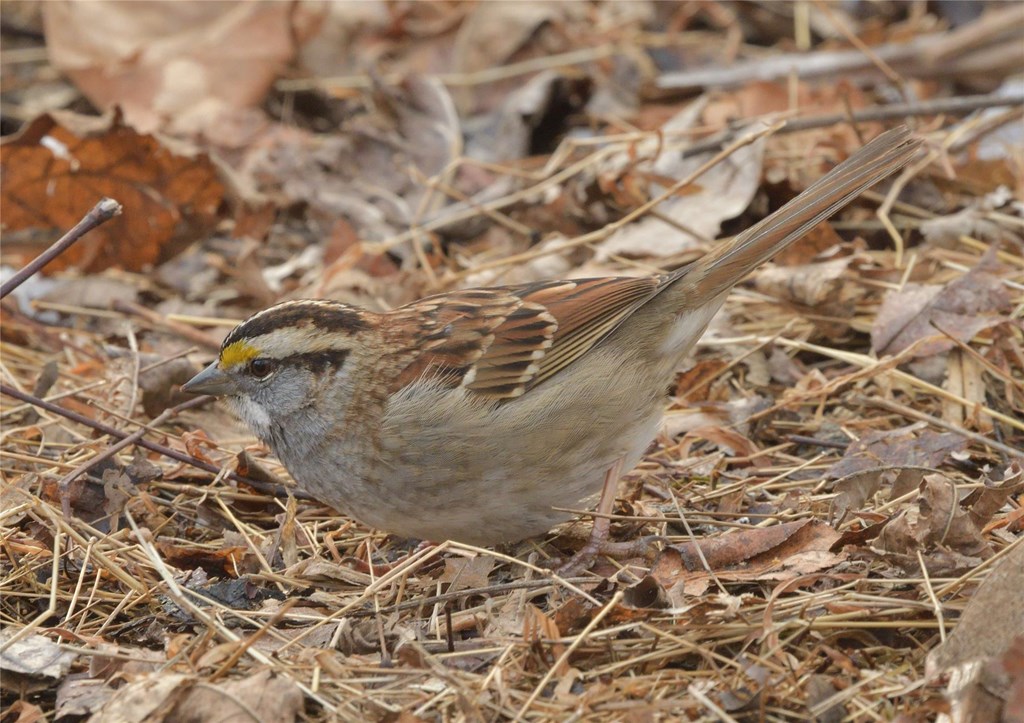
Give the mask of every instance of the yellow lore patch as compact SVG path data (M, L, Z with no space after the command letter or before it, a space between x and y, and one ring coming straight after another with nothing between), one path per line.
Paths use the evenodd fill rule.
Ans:
M242 339L229 345L223 349L220 355L220 366L224 369L229 369L238 365L243 364L259 356L259 350Z

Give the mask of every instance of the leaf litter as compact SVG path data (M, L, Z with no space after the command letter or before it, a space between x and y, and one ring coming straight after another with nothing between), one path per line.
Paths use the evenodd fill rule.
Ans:
M152 31L152 7L111 4L103 49L58 8L4 3L5 35L20 27L3 59L3 273L34 257L105 193L125 203L125 213L64 254L3 306L2 380L56 405L38 408L6 395L0 410L3 715L17 721L47 716L116 720L591 720L928 718L939 712L957 721L1009 714L1023 697L1021 641L994 631L1023 630L1019 601L1024 430L1020 150L999 139L1020 113L1009 101L980 115L953 109L954 93L1013 95L1002 58L1023 31L1004 7L953 18L886 6L859 17L843 6L634 3L548 4L376 3L200 10L234 40L215 44L182 2L158 39L106 74L112 57ZM438 290L566 275L635 274L679 266L777 207L890 123L910 120L929 143L927 161L858 200L735 290L666 398L669 419L642 462L623 479L611 529L615 539L664 538L646 558L599 562L584 577L562 580L544 562L573 551L590 528L586 514L541 538L493 550L392 539L290 491L287 473L220 405L188 406L174 392L238 319L276 300L316 295L383 309ZM155 421L145 448L107 455L117 439ZM945 64L960 85L937 82L914 57L925 51ZM842 77L837 46L859 59L857 76ZM863 48L900 49L888 66ZM679 183L725 148L732 150L686 184ZM79 85L56 82L47 55ZM808 62L792 76L794 42ZM183 95L183 63L199 70Z

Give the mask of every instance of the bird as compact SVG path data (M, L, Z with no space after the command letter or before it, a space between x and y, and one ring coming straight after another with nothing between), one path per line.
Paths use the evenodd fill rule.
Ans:
M601 494L592 534L572 564L586 566L599 554L620 554L634 547L609 541L609 520L620 476L634 467L657 434L668 389L676 371L733 288L745 276L870 187L907 165L921 142L904 126L880 134L774 213L688 265L661 275L550 280L520 285L450 290L381 313L325 299L286 301L254 314L227 333L216 359L181 388L187 392L220 396L277 457L304 493L371 527L407 538L488 546L540 536Z

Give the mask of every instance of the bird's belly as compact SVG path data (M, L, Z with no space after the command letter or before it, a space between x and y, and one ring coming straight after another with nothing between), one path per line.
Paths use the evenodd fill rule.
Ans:
M370 475L375 485L356 482L345 503L350 513L368 525L406 536L432 540L450 539L475 544L514 541L541 534L573 515L556 508L581 509L600 492L608 470L621 458L623 473L632 469L656 434L664 403L664 385L649 372L611 368L612 379L585 374L576 378L571 389L562 389L550 382L503 406L475 404L459 391L422 389L392 408L381 429L381 452Z
M351 513L366 524L404 536L437 541L448 539L478 545L515 541L542 534L574 515L564 509L586 509L601 489L607 473L619 458L623 459L623 472L633 468L655 435L661 414L652 414L648 424L622 431L622 444L594 443L591 449L553 447L542 455L531 455L522 450L492 455L488 465L474 464L461 459L443 444L429 452L421 449L383 470L374 495L350 494L347 500ZM383 493L385 504L375 495Z

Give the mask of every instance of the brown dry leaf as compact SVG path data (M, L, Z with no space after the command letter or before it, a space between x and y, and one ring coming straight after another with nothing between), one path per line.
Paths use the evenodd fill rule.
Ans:
M138 272L166 260L209 231L215 222L225 192L213 165L205 155L188 156L174 152L152 136L140 134L123 124L117 115L103 119L47 113L25 126L18 134L0 143L0 202L4 210L4 262L22 266L75 224L104 195L121 202L124 212L91 233L44 268L47 273L69 267L95 272L113 265Z
M119 104L131 125L148 133L169 124L177 131L191 132L214 127L227 112L257 106L277 76L295 56L297 41L310 34L324 9L315 3L123 2L116 0L93 0L89 2L47 2L42 4L47 48L53 66L67 75L98 108L106 109Z
M910 467L886 466L859 471L837 480L833 488L837 495L833 503L835 519L842 520L849 509L862 509L865 502L877 492L884 483L891 488L886 499L896 499L917 487L928 468L920 467Z
M862 246L859 242L847 243L828 221L820 223L791 245L784 249L773 258L773 262L778 265L785 266L800 265L816 258L823 260L828 258L843 249L849 249L855 252L861 250Z
M954 630L947 640L928 654L926 676L932 677L950 668L960 666L977 660L1000 655L1006 650L1010 642L1007 631L1024 631L1024 559L1024 544L1018 543L997 562L971 598L961 615Z
M8 707L5 712L5 723L40 723L47 720L46 713L39 707L24 700L16 700L14 704Z
M559 5L546 2L527 1L514 3L484 3L477 5L461 25L454 41L453 56L453 67L460 72L475 72L502 65L528 41L540 25L549 21L565 12Z
M59 680L68 674L72 664L78 656L73 652L62 649L58 644L41 635L31 634L7 646L0 655L0 660L4 674L0 679L0 686L9 691L30 690L37 688L45 689L50 685L48 681ZM5 644L18 631L9 627L0 637L0 643Z
M625 606L642 609L658 609L668 607L670 603L667 592L660 582L653 575L647 575L634 585L626 589L622 601Z
M809 307L826 307L830 312L846 310L850 316L853 312L852 305L838 306L842 294L850 285L842 279L854 257L848 256L823 262L792 266L774 266L766 267L757 272L754 277L754 285L756 289L766 294L779 297Z
M452 44L451 67L455 72L474 73L505 65L509 62L540 56L566 48L553 48L551 44L565 45L568 39L558 32L543 32L551 24L562 26L574 18L585 16L582 5L575 3L556 3L527 0L513 3L501 2L486 2L476 4L459 27ZM504 100L510 92L521 85L522 78L513 78L478 89L460 89L456 96L460 110L468 115L489 109Z
M1020 237L991 219L991 212L999 206L997 193L992 193L993 199L983 199L982 203L972 205L953 214L938 217L921 222L920 229L926 240L933 245L945 248L954 248L961 236L970 236L991 243L997 243L1005 239L1012 239L1020 243ZM1006 194L1012 196L1008 190Z
M537 607L531 604L526 605L526 614L523 621L522 638L527 642L539 647L546 644L550 646L550 654L553 659L558 659L565 650L565 645L561 643L554 643L548 642L560 639L561 635L555 620ZM569 672L568 660L564 660L554 673L560 677Z
M489 575L495 565L495 558L488 556L479 556L471 558L446 558L444 570L437 581L451 584L447 592L452 593L462 590L487 587L489 583Z
M188 676L165 671L120 687L103 707L89 718L90 723L161 723L168 720L176 720L172 716L173 709L186 694L195 681Z
M309 558L300 561L293 566L286 569L282 574L290 578L314 582L319 581L336 581L349 584L367 586L373 581L368 574L360 572L349 566L336 563L321 559Z
M758 450L756 444L735 430L723 426L713 425L707 425L693 430L685 434L679 445L679 449L682 456L689 456L690 450L695 441L702 439L712 442L721 449L733 455L747 457L754 455ZM767 462L759 458L754 458L751 463L759 467Z
M73 674L65 677L57 689L55 709L57 721L70 716L81 717L88 716L101 709L115 693L114 689L105 684L104 679L86 674Z
M359 239L384 239L430 217L448 202L444 193L436 193L423 179L441 175L462 149L461 126L448 90L435 78L411 76L398 85L379 88L365 96L366 111L347 122L342 134L316 135L294 128L278 125L249 150L239 169L242 176L250 178L256 190L273 198L280 207L295 203L307 204L325 219L344 218Z
M929 357L957 346L946 334L966 344L981 331L1007 321L1006 313L1012 308L1012 301L998 274L999 268L994 261L994 246L978 264L965 275L944 286L908 284L901 291L887 295L880 308L871 332L872 350L878 354L897 354L924 338L929 340L915 346L914 357Z
M1017 543L994 567L969 601L952 633L947 640L929 653L926 664L926 676L932 678L945 672L950 677L945 694L951 705L951 721L995 720L1014 721L1024 710L1024 635L1013 635L1024 630L1024 544Z
M717 93L704 111L702 121L711 127L726 127L736 123L738 119L760 118L768 115L789 112L796 106L805 112L825 114L832 113L848 113L855 109L871 105L871 101L865 93L855 85L843 82L837 84L796 82L754 81L727 93ZM860 145L860 140L850 126L831 126L821 131L808 131L794 135L794 144L806 150L818 138L842 138L842 147L855 148Z
M937 574L932 568L951 563L955 565L966 564L971 559L991 557L991 546L982 537L981 530L968 510L962 509L955 484L943 474L933 474L925 477L919 486L919 496L911 506L892 519L880 533L874 545L876 550L908 569L918 568L917 552L924 553L931 573Z
M949 455L966 449L966 441L963 436L953 433L940 433L925 429L919 435L915 434L924 428L924 422L905 427L886 431L870 432L848 446L843 457L828 470L827 477L841 478L863 471L880 467L935 467L945 461Z
M216 550L198 547L177 545L163 541L157 541L156 546L162 556L168 563L181 570L193 570L197 568L201 568L211 575L220 577L226 575L234 578L238 573L238 566L247 551L246 547L234 546Z
M1020 492L1024 487L1024 460L1019 459L1010 464L1002 475L1003 479L997 482L986 476L982 479L984 487L975 490L963 500L961 504L969 509L969 513L974 523L979 529L983 529L997 512L1001 509L1010 495Z
M758 189L764 152L764 141L760 140L740 148L697 178L698 192L674 195L656 206L656 212L618 230L596 246L596 262L602 262L616 255L635 257L665 257L701 248L704 243L718 236L723 222L739 215L747 208ZM705 164L714 154L705 154L684 158L672 149L663 149L652 164L637 167L655 178L684 179ZM663 126L663 132L683 130L691 125L697 108L688 108ZM652 198L668 189L654 183L649 191ZM636 152L642 156L657 149L643 147ZM620 162L632 164L634 160L624 155Z
M826 523L810 520L802 520L768 527L743 530L699 541L700 550L719 580L782 580L804 575L833 566L845 557L829 552L840 535ZM707 589L710 579L692 542L665 547L652 566L651 575L668 590L674 604L679 602L679 594L696 595Z

